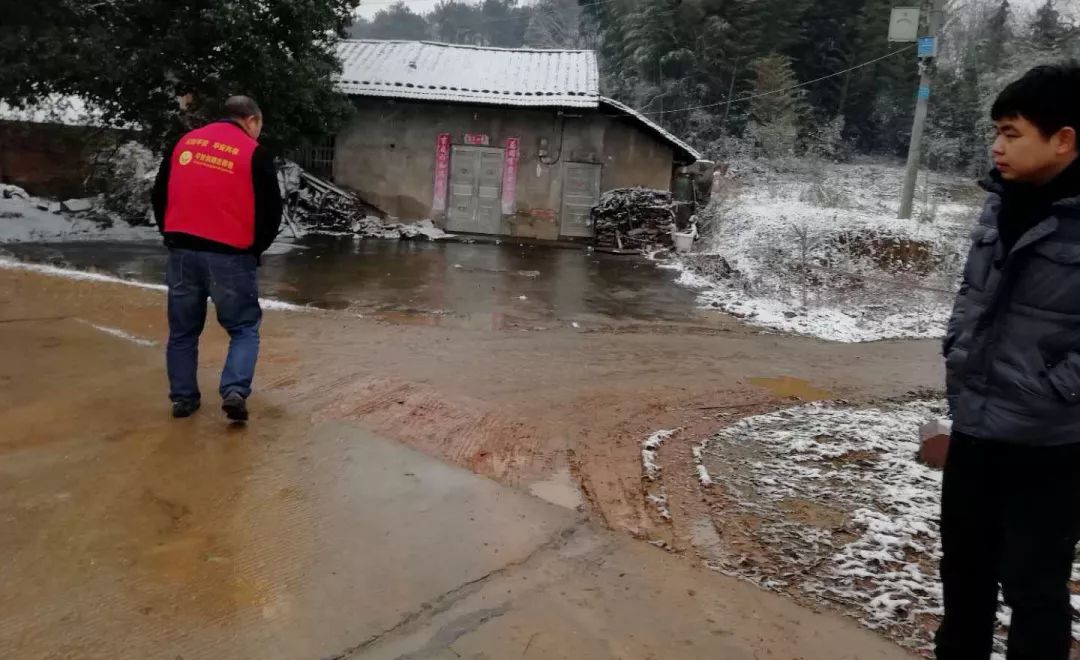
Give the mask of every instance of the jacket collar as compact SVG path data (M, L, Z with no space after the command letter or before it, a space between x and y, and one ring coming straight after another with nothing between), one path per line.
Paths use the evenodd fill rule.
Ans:
M1009 254L1014 253L1032 244L1042 240L1048 237L1056 232L1061 224L1056 216L1051 216L1043 220L1023 234L1015 244Z
M1042 196L1051 209L1080 212L1080 158L1077 158L1051 182L1041 187L1004 181L997 169L993 169L986 177L979 181L979 185L988 192L1000 196L1004 202L1019 196Z
M246 136L250 139L250 136L247 131L237 120L229 118L223 118L210 123L213 124L217 124L222 123L229 124L233 126L239 130Z

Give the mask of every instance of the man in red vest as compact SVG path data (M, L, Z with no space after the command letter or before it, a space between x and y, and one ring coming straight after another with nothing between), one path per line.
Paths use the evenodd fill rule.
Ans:
M273 157L256 142L263 128L262 112L251 98L235 95L225 103L225 118L184 135L160 166L153 194L153 211L169 252L167 271L169 335L167 361L173 417L189 417L199 408L201 398L197 377L199 339L205 323L208 297L214 301L218 321L231 337L219 390L228 419L242 423L248 419L246 400L250 393L259 347L259 330L262 313L259 305L256 273L260 255L270 246L279 231L282 207Z

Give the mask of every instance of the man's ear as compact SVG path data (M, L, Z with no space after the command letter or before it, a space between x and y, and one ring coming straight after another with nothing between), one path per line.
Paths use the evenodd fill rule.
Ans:
M1076 127L1066 126L1058 131L1057 135L1059 142L1057 146L1057 150L1059 154L1064 155L1073 152L1080 152L1080 144L1078 144L1078 135Z

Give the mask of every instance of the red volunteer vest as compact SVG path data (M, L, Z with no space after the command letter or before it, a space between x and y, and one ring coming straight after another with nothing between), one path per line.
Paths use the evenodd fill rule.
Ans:
M241 249L251 248L255 238L255 199L252 175L252 156L258 143L237 125L227 122L217 122L186 134L177 144L172 153L164 231L183 233Z

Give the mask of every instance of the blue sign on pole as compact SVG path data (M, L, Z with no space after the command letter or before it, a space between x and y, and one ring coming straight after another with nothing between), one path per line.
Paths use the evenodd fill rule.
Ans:
M937 46L936 37L932 36L928 36L926 37L920 37L918 41L917 52L919 58L932 58L937 56Z
M920 100L926 100L930 98L930 90L929 86L920 86L918 89L918 94L917 98Z

